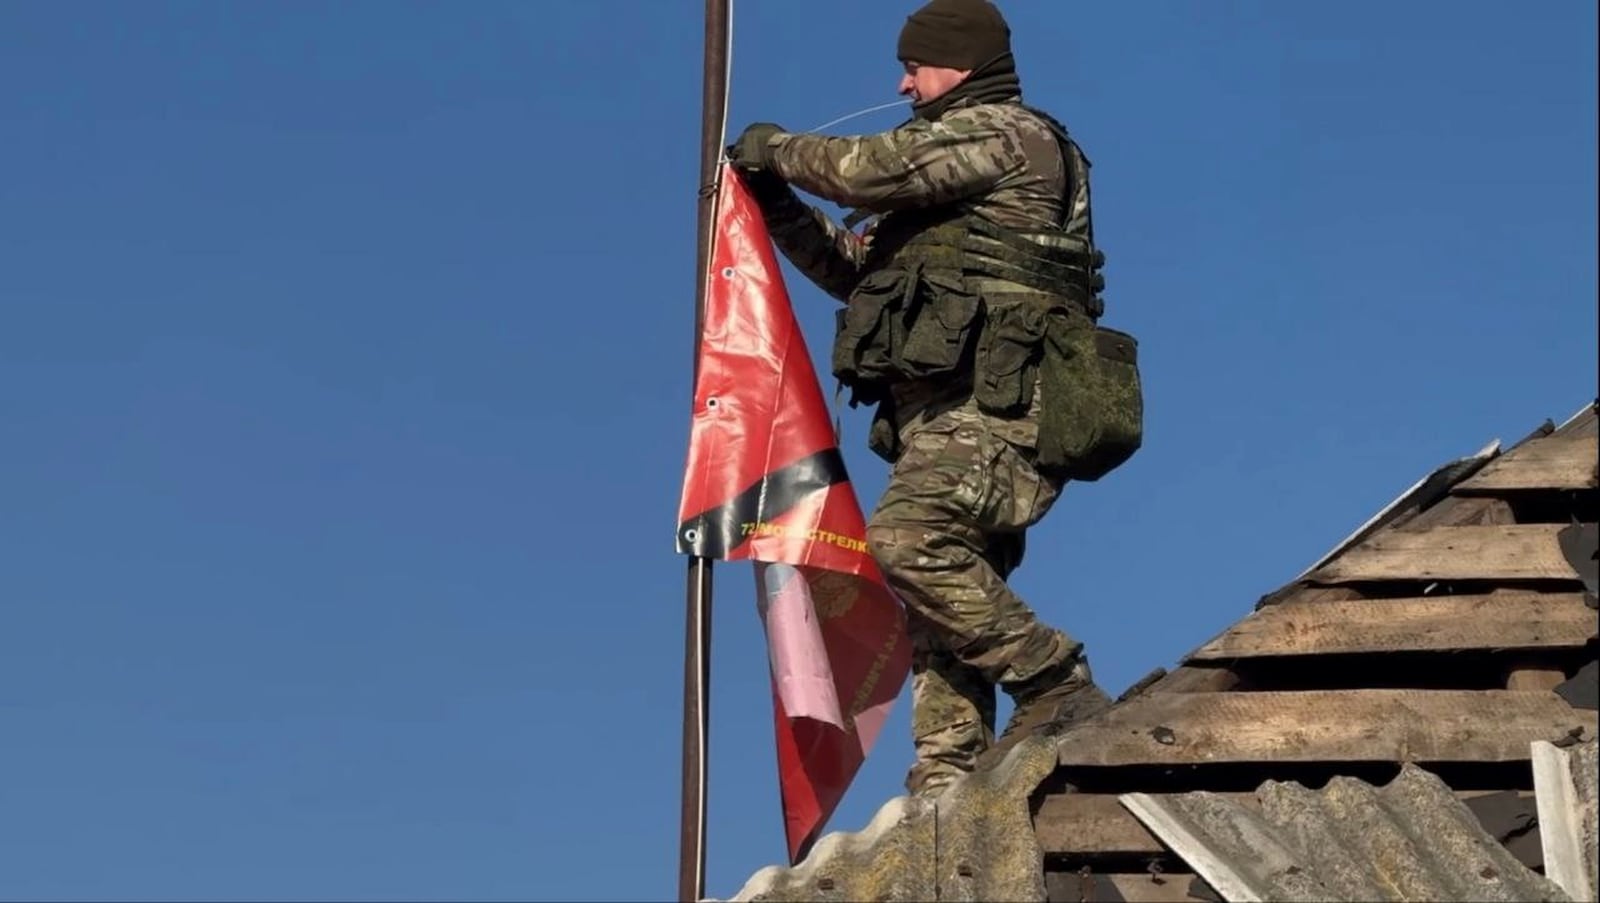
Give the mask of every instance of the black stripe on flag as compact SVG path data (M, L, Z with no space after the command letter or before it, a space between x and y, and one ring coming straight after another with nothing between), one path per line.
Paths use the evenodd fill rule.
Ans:
M743 525L757 523L780 516L809 495L848 480L844 462L838 449L834 447L820 451L771 472L722 505L698 514L680 525L677 531L678 549L682 553L711 558L723 558L748 538L743 531Z

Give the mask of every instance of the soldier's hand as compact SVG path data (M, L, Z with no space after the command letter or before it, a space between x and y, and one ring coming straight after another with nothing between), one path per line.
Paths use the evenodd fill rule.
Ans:
M771 163L771 150L768 143L771 137L784 130L775 123L759 122L747 126L735 141L728 149L728 155L731 162L743 170L752 171L760 171L767 170Z
M771 211L776 209L794 195L794 191L777 172L769 169L762 170L740 170L740 176L754 199L764 210Z

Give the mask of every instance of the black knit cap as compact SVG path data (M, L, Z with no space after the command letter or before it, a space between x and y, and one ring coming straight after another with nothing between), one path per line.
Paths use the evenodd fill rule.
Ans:
M976 69L982 64L1010 50L1010 29L997 7L989 0L931 0L909 16L899 36L897 56L902 61L963 70Z

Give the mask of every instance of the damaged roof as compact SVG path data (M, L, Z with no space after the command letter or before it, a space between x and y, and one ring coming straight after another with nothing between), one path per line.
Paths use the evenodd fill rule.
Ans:
M1258 840L1277 836L1288 859L1279 876L1246 875L1247 886L1285 900L1287 867L1330 888L1386 879L1342 871L1320 858L1335 851L1293 847L1293 831L1308 832L1337 805L1354 806L1376 837L1427 829L1467 838L1471 821L1483 837L1444 848L1384 848L1425 889L1450 880L1469 898L1493 899L1501 890L1523 899L1593 899L1594 871L1563 865L1572 855L1546 852L1553 811L1571 811L1560 836L1593 861L1596 619L1597 421L1593 402L1558 427L1550 421L1504 451L1497 442L1430 472L1290 583L1262 597L1244 618L1194 649L1170 673L1160 669L1134 686L1108 712L1059 734L1042 733L1017 745L1001 764L958 782L935 803L897 797L862 831L827 834L797 868L763 868L733 898L740 900L1231 900L1180 847L1126 806L1134 798L1149 812L1182 813L1197 800L1208 800L1218 821L1190 826L1191 836L1217 842L1226 825L1253 825ZM1534 749L1562 751L1541 773L1567 775L1557 804L1548 776L1536 805ZM1267 797L1277 801L1278 822L1263 813Z
M1165 796L1131 793L1121 800L1153 832L1199 873L1206 883L1227 901L1281 901L1291 903L1330 900L1394 901L1423 900L1564 901L1572 898L1553 882L1529 869L1483 829L1477 817L1439 777L1408 763L1391 783L1379 788L1358 779L1336 776L1315 792L1293 782L1266 782L1249 803L1207 791Z
M1028 744L995 768L969 775L935 800L902 796L888 802L862 832L832 833L822 837L803 862L793 868L768 867L754 874L733 900L881 901L894 900L1040 900L1045 898L1043 856L1036 841L1028 799L1034 789L1055 766L1054 746L1042 741Z

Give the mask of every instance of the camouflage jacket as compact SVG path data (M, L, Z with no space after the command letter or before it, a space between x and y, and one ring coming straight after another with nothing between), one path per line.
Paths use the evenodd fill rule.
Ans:
M864 136L840 137L785 133L772 138L772 169L791 185L842 206L876 214L954 204L1003 226L1027 230L1047 229L1060 224L1070 232L1087 231L1089 219L1087 184L1074 192L1063 224L1063 196L1071 182L1072 161L1065 160L1052 128L1017 102L979 103L968 101L955 104L936 121L915 120L886 132ZM860 277L872 229L859 236L830 219L827 214L787 191L782 200L763 209L774 243L801 272L834 298L845 302Z

